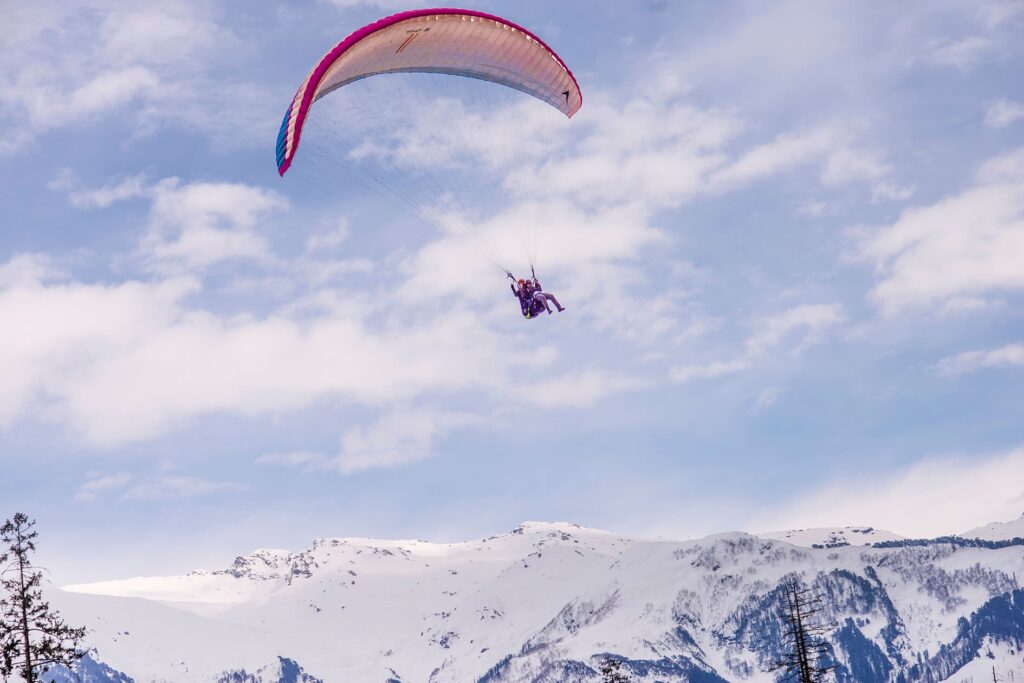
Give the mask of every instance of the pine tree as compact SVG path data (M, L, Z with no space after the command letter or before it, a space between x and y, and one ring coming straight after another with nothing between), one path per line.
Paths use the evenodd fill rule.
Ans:
M35 521L18 512L0 528L0 540L5 548L0 558L0 583L4 596L0 603L0 634L3 638L1 670L5 677L16 670L26 683L35 683L40 675L57 664L71 668L85 653L78 647L86 629L69 627L42 597L42 572L31 563L30 556L36 550L35 541L39 533L34 530Z
M611 657L605 657L600 665L599 670L603 677L603 683L628 683L629 679L621 670L621 661Z
M829 653L830 648L824 636L830 630L828 626L814 624L815 616L821 611L820 600L811 593L810 589L803 588L794 580L784 586L785 603L782 619L784 626L784 638L788 649L783 658L772 667L773 671L782 670L786 673L782 681L796 681L800 683L820 683L825 680L826 674L833 668L822 663Z

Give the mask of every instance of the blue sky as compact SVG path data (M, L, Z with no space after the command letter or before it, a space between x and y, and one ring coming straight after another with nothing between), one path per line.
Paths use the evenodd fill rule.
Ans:
M493 203L471 221L501 242L530 206L542 244L541 279L570 309L549 319L523 322L500 274L440 233L380 205L341 176L328 177L329 194L300 174L278 178L273 157L277 127L294 90L316 60L347 33L407 4L327 0L297 3L23 3L14 7L0 54L0 211L0 370L0 494L7 507L40 519L45 559L58 583L218 566L255 547L305 547L313 537L348 535L460 539L500 532L528 519L565 520L639 535L684 537L734 529L871 523L914 536L954 532L1024 512L1024 80L1024 3L1011 1L902 3L522 2L466 3L529 27L557 49L581 82L585 106L571 122L553 121L542 106L510 98L489 129L498 140L510 115L533 141L519 167L520 204ZM434 153L457 155L465 141L443 139ZM458 220L458 206L435 207L439 221ZM431 119L411 108L410 131Z

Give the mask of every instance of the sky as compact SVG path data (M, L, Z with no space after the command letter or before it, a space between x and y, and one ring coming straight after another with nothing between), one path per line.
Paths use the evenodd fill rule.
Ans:
M286 2L56 2L4 3L5 37L0 49L0 446L2 515L25 512L39 521L41 558L58 584L219 567L259 547L305 548L320 535L465 540L507 531L525 520L567 521L644 537L690 538L723 531L867 524L915 537L954 533L1024 513L1024 2L1009 0L903 2L464 2L528 27L558 51L581 83L584 106L571 121L521 94L487 84L482 102L434 98L427 83L387 117L349 125L344 107L319 122L320 136L349 135L366 156L394 159L387 187L418 203L416 216L360 180L360 155L337 153L310 132L291 172L279 178L273 156L277 129L295 90L320 57L351 31L413 2L349 0ZM523 321L501 271L461 245L459 225L497 245L518 274L528 262L512 248L527 225L539 244L538 276L568 311ZM462 177L494 192L433 191L428 183Z

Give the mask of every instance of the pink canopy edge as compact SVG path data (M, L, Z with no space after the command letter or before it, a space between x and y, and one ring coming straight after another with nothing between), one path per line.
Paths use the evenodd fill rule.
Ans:
M501 17L480 11L452 8L435 8L404 11L381 19L363 27L352 33L331 50L319 63L310 78L296 116L295 137L292 148L286 156L279 168L279 175L283 176L290 166L298 146L304 121L312 104L312 99L317 87L331 65L351 47L366 37L378 31L410 18L440 14L445 15L467 15L492 20L506 25L522 32L537 42L550 53L565 70L580 93L582 107L582 92L572 72L557 53L540 38L527 29ZM290 111L295 107L293 102Z

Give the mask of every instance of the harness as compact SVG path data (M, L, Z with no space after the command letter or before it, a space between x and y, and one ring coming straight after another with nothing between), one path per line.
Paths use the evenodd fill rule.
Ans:
M526 301L521 300L522 315L527 319L532 319L547 311L542 304L531 297Z

